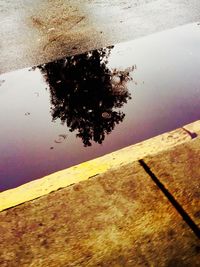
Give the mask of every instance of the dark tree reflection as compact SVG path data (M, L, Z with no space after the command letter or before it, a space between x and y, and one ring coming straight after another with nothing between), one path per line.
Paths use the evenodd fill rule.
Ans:
M71 132L77 131L77 137L82 139L84 146L91 146L91 141L101 144L105 138L105 135L111 133L115 126L124 120L125 115L122 111L118 110L131 98L126 86L127 81L130 80L130 72L134 69L129 69L124 71L110 70L107 66L108 60L112 47L102 49L96 50L91 52L55 61L51 63L45 64L40 67L50 88L51 96L51 112L53 120L60 119L62 124L66 123Z

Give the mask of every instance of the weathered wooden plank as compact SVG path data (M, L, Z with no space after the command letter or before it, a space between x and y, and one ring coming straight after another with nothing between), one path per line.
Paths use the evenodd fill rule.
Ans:
M200 227L200 138L198 137L189 142L178 146L172 149L159 154L153 157L150 156L145 158L144 161L150 168L151 170L161 182L165 187L174 197L180 204L189 215L196 224Z
M18 266L43 267L78 266L82 267L109 266L161 266L200 266L199 245L197 238L147 174L137 162L122 167L69 187L59 190L48 195L7 210L0 213L0 266L5 267Z

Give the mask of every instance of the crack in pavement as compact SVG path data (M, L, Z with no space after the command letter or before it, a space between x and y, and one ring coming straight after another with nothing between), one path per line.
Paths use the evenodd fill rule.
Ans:
M194 138L198 137L198 134L194 132L192 132L183 127L181 128L187 133L188 133L191 138L192 139L196 139Z
M174 207L177 211L182 217L183 219L187 224L196 236L200 239L200 229L188 214L174 197L160 181L156 176L151 170L149 166L145 163L143 159L142 159L140 160L139 161L140 165L142 166L145 171L151 178L156 185L162 192L169 201Z

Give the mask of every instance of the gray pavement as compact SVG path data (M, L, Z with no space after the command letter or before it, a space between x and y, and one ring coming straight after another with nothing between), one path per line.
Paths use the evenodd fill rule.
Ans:
M188 23L200 21L200 0L135 0L131 1L126 0L122 1L118 0L111 1L107 0L98 1L84 0L54 0L23 0L19 1L1 0L0 5L0 34L1 38L0 43L1 54L0 73L9 71L20 68L36 65L57 59L67 55L77 54L88 50L97 48L140 37L156 32L161 31Z

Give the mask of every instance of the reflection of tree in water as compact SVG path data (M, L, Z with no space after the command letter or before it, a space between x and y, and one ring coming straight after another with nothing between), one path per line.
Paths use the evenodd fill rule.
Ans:
M91 146L91 141L101 144L105 138L105 135L110 133L114 129L115 125L123 121L125 114L119 110L127 101L127 100L131 98L126 86L126 82L131 79L129 74L132 69L123 71L111 70L107 67L107 61L111 51L112 47L102 49L56 61L51 63L45 64L40 67L50 87L51 95L51 112L53 120L60 119L63 124L66 123L71 132L78 130L77 137L81 137L85 147L86 146Z

